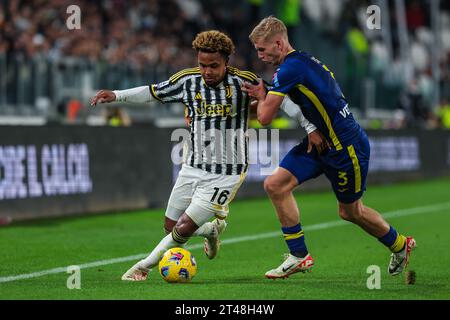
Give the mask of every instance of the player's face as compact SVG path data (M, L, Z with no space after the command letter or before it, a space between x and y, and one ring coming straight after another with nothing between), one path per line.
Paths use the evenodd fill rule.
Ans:
M200 51L198 54L198 62L201 74L206 84L210 86L214 86L220 83L224 79L226 71L226 61L224 57L218 52L213 53L203 52Z
M275 66L280 64L281 62L281 52L279 43L276 41L272 41L272 42L261 40L257 40L254 44L256 51L257 49L258 58L267 64L275 65Z

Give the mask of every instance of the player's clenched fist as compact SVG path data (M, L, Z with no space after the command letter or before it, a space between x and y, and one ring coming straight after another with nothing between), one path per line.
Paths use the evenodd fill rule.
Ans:
M242 86L242 91L246 92L250 95L249 96L258 100L264 100L264 99L266 95L266 91L264 86L264 82L260 79L258 79L259 84L255 85L248 82L244 82Z
M113 91L107 90L101 90L96 93L96 94L91 100L91 106L95 106L98 103L105 103L112 102L116 100L116 96Z

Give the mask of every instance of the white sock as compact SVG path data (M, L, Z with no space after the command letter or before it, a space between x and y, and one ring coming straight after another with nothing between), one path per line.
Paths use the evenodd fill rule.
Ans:
M160 257L169 249L175 247L180 247L184 245L179 243L174 240L171 233L170 233L161 240L160 242L146 258L139 261L138 264L139 266L147 268L151 268L155 266L159 263Z
M209 237L213 231L213 223L211 222L206 222L193 233L194 236L207 237Z

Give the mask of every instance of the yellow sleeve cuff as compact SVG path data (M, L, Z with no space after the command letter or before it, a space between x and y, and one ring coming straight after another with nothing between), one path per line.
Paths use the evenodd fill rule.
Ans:
M150 85L150 91L153 97L161 102L163 102L164 103L161 98L158 97L154 89L155 84L151 84L153 85Z
M284 97L286 94L279 92L273 91L269 91L268 94L271 94L280 96Z

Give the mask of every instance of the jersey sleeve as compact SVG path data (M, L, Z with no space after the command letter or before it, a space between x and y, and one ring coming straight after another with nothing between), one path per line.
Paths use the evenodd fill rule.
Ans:
M259 83L257 79L260 77L254 73L250 71L242 70L240 70L236 68L231 66L227 66L227 70L232 74L237 76L242 80L250 83L254 85L256 85Z
M302 83L302 73L300 69L294 68L289 65L282 65L275 73L272 80L273 84L268 93L269 94L273 94L281 96L284 96L298 84Z
M257 75L252 73L253 77L251 78L250 78L249 82L254 85L258 85L259 83L258 79L263 79Z
M163 103L167 103L182 102L186 90L184 88L186 78L183 73L179 77L180 72L171 77L167 80L159 83L150 85L150 92L153 97Z

